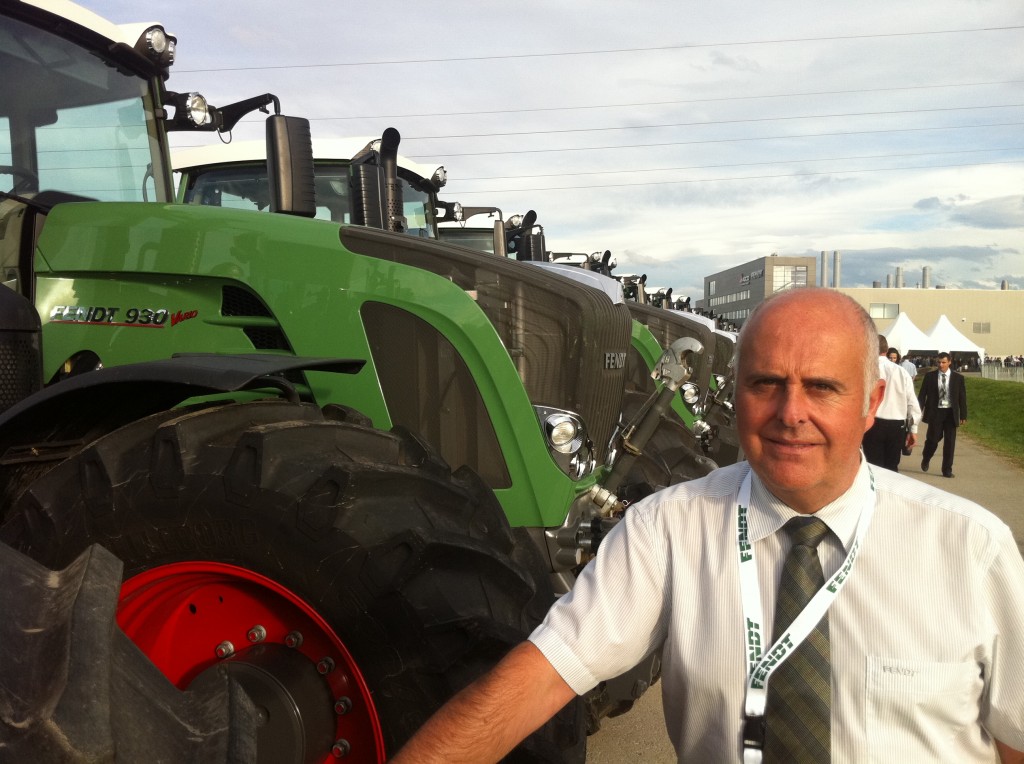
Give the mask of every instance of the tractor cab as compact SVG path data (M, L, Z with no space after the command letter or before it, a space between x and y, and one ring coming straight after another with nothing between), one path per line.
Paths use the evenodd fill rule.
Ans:
M521 261L538 262L550 262L550 253L546 251L546 245L543 226L538 223L536 211L530 210L524 214L513 214L506 219L499 207L465 207L457 202L439 201L439 237L444 241L469 247L476 250ZM494 221L492 226L469 225L470 219L483 215Z
M386 149L382 150L382 138L313 139L314 163L315 218L383 228L383 181L378 172L386 158ZM172 150L173 169L177 177L177 200L182 203L264 211L269 209L269 183L265 167L266 147L263 141L252 140ZM437 239L436 194L447 182L444 167L432 170L396 155L400 213L396 218L396 228L406 234L422 238Z
M12 9L0 44L0 169L0 266L5 285L31 299L34 289L31 258L32 231L56 202L78 200L127 201L169 201L171 193L170 178L162 158L163 135L158 126L161 82L173 60L176 40L158 24L118 27L78 7L74 17L83 27L82 33L94 35L97 47L103 38L119 41L99 55L79 42L51 32L57 17L48 25L45 20L52 14L25 3Z

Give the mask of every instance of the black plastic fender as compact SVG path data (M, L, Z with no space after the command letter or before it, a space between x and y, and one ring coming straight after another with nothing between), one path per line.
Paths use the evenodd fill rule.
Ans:
M113 415L115 409L135 401L140 401L144 414L171 407L191 397L266 387L277 387L288 393L291 387L281 376L288 372L313 370L355 374L364 366L365 360L296 357L259 354L222 355L218 354L182 354L166 359L99 369L56 383L24 399L0 416L0 437L12 427L25 426L31 420L39 421L50 412L72 410L86 403L101 410L104 416ZM132 421L139 416L131 416L125 421Z
M24 485L101 435L154 413L172 408L193 397L275 387L287 399L297 403L299 395L284 375L289 372L318 371L355 374L364 366L364 360L302 357L262 354L182 354L166 359L99 369L71 377L24 398L0 415L0 518Z

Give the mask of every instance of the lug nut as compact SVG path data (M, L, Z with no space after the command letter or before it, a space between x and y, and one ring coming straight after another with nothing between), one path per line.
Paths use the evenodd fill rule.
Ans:
M335 711L339 715L344 715L351 711L352 707L352 701L346 695L338 698L334 706Z
M338 739L333 745L331 751L332 755L336 758L341 758L345 757L349 754L351 747L347 740L343 739Z
M224 641L215 648L215 654L217 658L222 659L230 657L235 652L233 644L229 641Z
M258 643L263 641L267 635L266 629L261 625L257 624L250 628L246 635L250 643Z
M301 633L297 631L292 631L287 634L284 640L284 642L287 647L295 649L301 646L303 642L303 637Z
M321 675L325 675L334 670L335 666L334 660L329 657L324 657L316 665L317 670Z

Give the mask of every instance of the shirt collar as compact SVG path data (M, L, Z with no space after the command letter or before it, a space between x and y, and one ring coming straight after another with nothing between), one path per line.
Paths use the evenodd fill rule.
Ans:
M840 541L847 552L855 536L857 524L865 501L870 500L872 496L870 467L861 453L860 466L853 482L849 489L834 501L817 511L814 516L824 521ZM750 507L748 519L750 539L754 543L775 533L790 519L799 515L769 491L757 474L752 473Z

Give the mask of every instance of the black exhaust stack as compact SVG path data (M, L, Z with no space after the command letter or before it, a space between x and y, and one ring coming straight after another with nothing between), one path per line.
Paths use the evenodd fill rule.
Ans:
M402 233L407 230L407 220L404 215L404 202L401 184L398 177L397 153L401 135L397 129L388 127L383 133L380 145L380 156L384 177L385 229L393 232Z
M351 189L353 222L359 225L403 233L407 228L407 221L404 215L404 203L401 185L397 172L397 151L400 140L400 133L395 128L387 128L380 139L372 141L351 158Z

